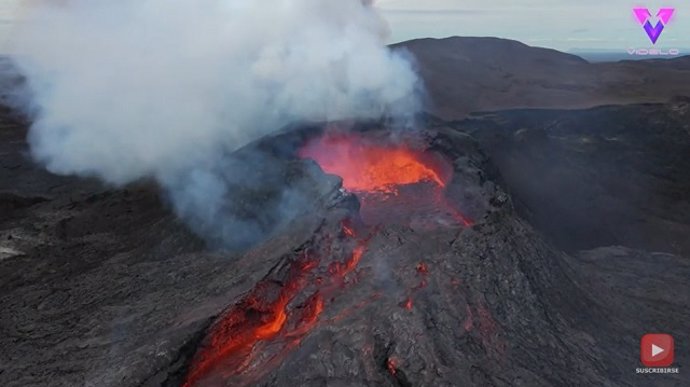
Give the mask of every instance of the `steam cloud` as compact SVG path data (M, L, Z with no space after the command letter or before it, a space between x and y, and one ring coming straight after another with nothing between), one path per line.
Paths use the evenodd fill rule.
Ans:
M220 238L261 227L218 216L234 172L223 167L224 155L291 122L409 115L417 111L417 79L405 54L388 51L383 42L387 28L368 1L356 0L76 0L40 3L12 38L13 57L28 79L37 113L28 137L33 157L54 173L96 176L116 186L152 176L167 190L177 212L202 234L225 227Z

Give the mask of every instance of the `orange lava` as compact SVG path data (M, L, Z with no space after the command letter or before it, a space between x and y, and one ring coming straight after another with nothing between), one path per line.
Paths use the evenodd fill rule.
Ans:
M397 361L395 358L391 357L387 359L387 361L386 365L389 372L392 376L395 376L397 372Z
M403 144L394 145L390 144L376 144L357 134L329 134L310 141L299 151L299 157L315 159L326 173L340 176L343 180L343 186L353 192L377 192L391 194L397 194L398 186L418 183L424 181L433 183L441 187L445 187L446 183L442 177L442 172L425 160L424 153Z
M360 217L366 224L412 224L417 220L434 227L439 224L455 223L467 227L474 223L449 201L445 194L452 177L452 166L438 154L415 147L403 141L395 141L385 138L374 139L374 134L367 137L358 133L338 133L328 132L322 136L309 140L298 152L299 157L312 159L318 163L324 172L339 176L343 179L343 187L357 195L360 203ZM348 236L350 231L346 224L343 231Z
M346 219L341 223L342 229L343 234L349 237L354 237L355 235L353 228L349 221L349 220Z
M207 338L192 360L184 383L184 387L190 387L212 377L232 378L233 385L251 385L259 373L264 372L280 362L285 354L299 345L304 337L320 324L337 321L376 299L378 295L328 319L320 320L328 305L344 287L356 285L359 277L357 269L377 228L369 229L368 236L357 235L366 227L384 223L376 221L368 222L363 213L382 214L385 221L391 221L390 214L411 209L447 214L459 224L472 225L470 221L445 199L445 190L451 178L451 168L442 160L404 143L374 142L357 134L330 134L309 141L299 152L300 157L314 159L324 171L342 177L344 188L358 194L362 207L356 225L348 219L341 221L339 230L321 231L316 234L309 247L287 257L281 269L270 273L236 304L223 313L209 329ZM427 264L421 261L416 268L420 281L419 289L426 287ZM390 358L387 367L394 376L397 368L395 359ZM400 305L409 310L413 308L412 296ZM341 241L341 245L331 246L332 241ZM375 216L368 219L380 219Z
M267 300L269 294L276 285L269 282L259 282L252 292L226 314L212 329L208 345L196 355L195 360L190 369L184 386L188 387L193 385L221 362L233 357L238 363L251 352L252 348L257 342L275 337L283 328L288 318L287 305L296 295L302 287L302 278L315 266L310 262L296 262L291 266L287 283L281 288L277 299L272 302Z
M309 332L316 324L324 308L324 302L322 297L317 291L307 300L300 322L301 324L294 330L286 333L286 337L297 337L302 336Z
M408 297L403 304L403 307L407 310L412 310L413 308L413 301L411 297Z
M211 327L205 344L196 354L189 368L184 385L186 387L197 385L199 381L216 374L227 376L241 375L250 365L259 360L253 354L255 347L264 341L270 340L284 343L276 355L268 360L271 365L282 355L299 344L303 338L316 326L325 307L324 298L328 299L344 284L349 273L354 271L365 253L368 242L373 234L358 240L355 228L347 218L341 224L340 234L348 240L354 240L354 245L342 260L333 260L327 268L327 281L319 273L314 273L320 264L321 254L330 254L332 238L328 238L320 246L321 252L306 250L299 253L289 264L286 275L279 279L265 279L258 283L244 298L223 314L219 320ZM299 305L292 305L301 293L305 292L309 289L317 289Z

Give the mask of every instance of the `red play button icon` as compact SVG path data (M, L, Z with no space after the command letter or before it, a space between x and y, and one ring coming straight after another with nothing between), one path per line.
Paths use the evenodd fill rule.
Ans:
M647 334L642 337L640 347L640 352L641 362L648 367L666 367L671 365L674 360L674 344L673 337L667 334Z

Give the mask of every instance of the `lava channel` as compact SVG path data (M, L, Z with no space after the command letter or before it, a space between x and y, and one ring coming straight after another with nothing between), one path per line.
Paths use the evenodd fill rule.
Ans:
M195 355L188 369L184 385L186 387L211 383L216 380L222 383L232 380L234 385L249 385L264 372L271 369L317 325L326 305L325 300L330 299L348 283L349 276L357 267L373 234L358 239L358 231L348 219L341 222L338 236L330 235L322 229L317 233L309 244L293 256L285 257L283 269L278 269L270 273L236 304L223 313L217 321L211 326L202 346ZM336 239L349 248L334 258L332 245Z

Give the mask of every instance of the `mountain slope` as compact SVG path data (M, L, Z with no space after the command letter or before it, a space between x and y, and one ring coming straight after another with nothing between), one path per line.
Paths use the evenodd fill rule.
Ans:
M690 60L683 57L666 61L655 60L643 61L624 61L613 63L590 63L576 56L549 49L533 47L515 41L493 38L454 37L443 39L422 39L396 44L393 48L408 50L416 60L418 69L428 94L430 112L444 119L456 119L464 117L470 112L499 110L517 108L583 108L606 104L620 104L650 102L662 102L679 95L690 95Z

